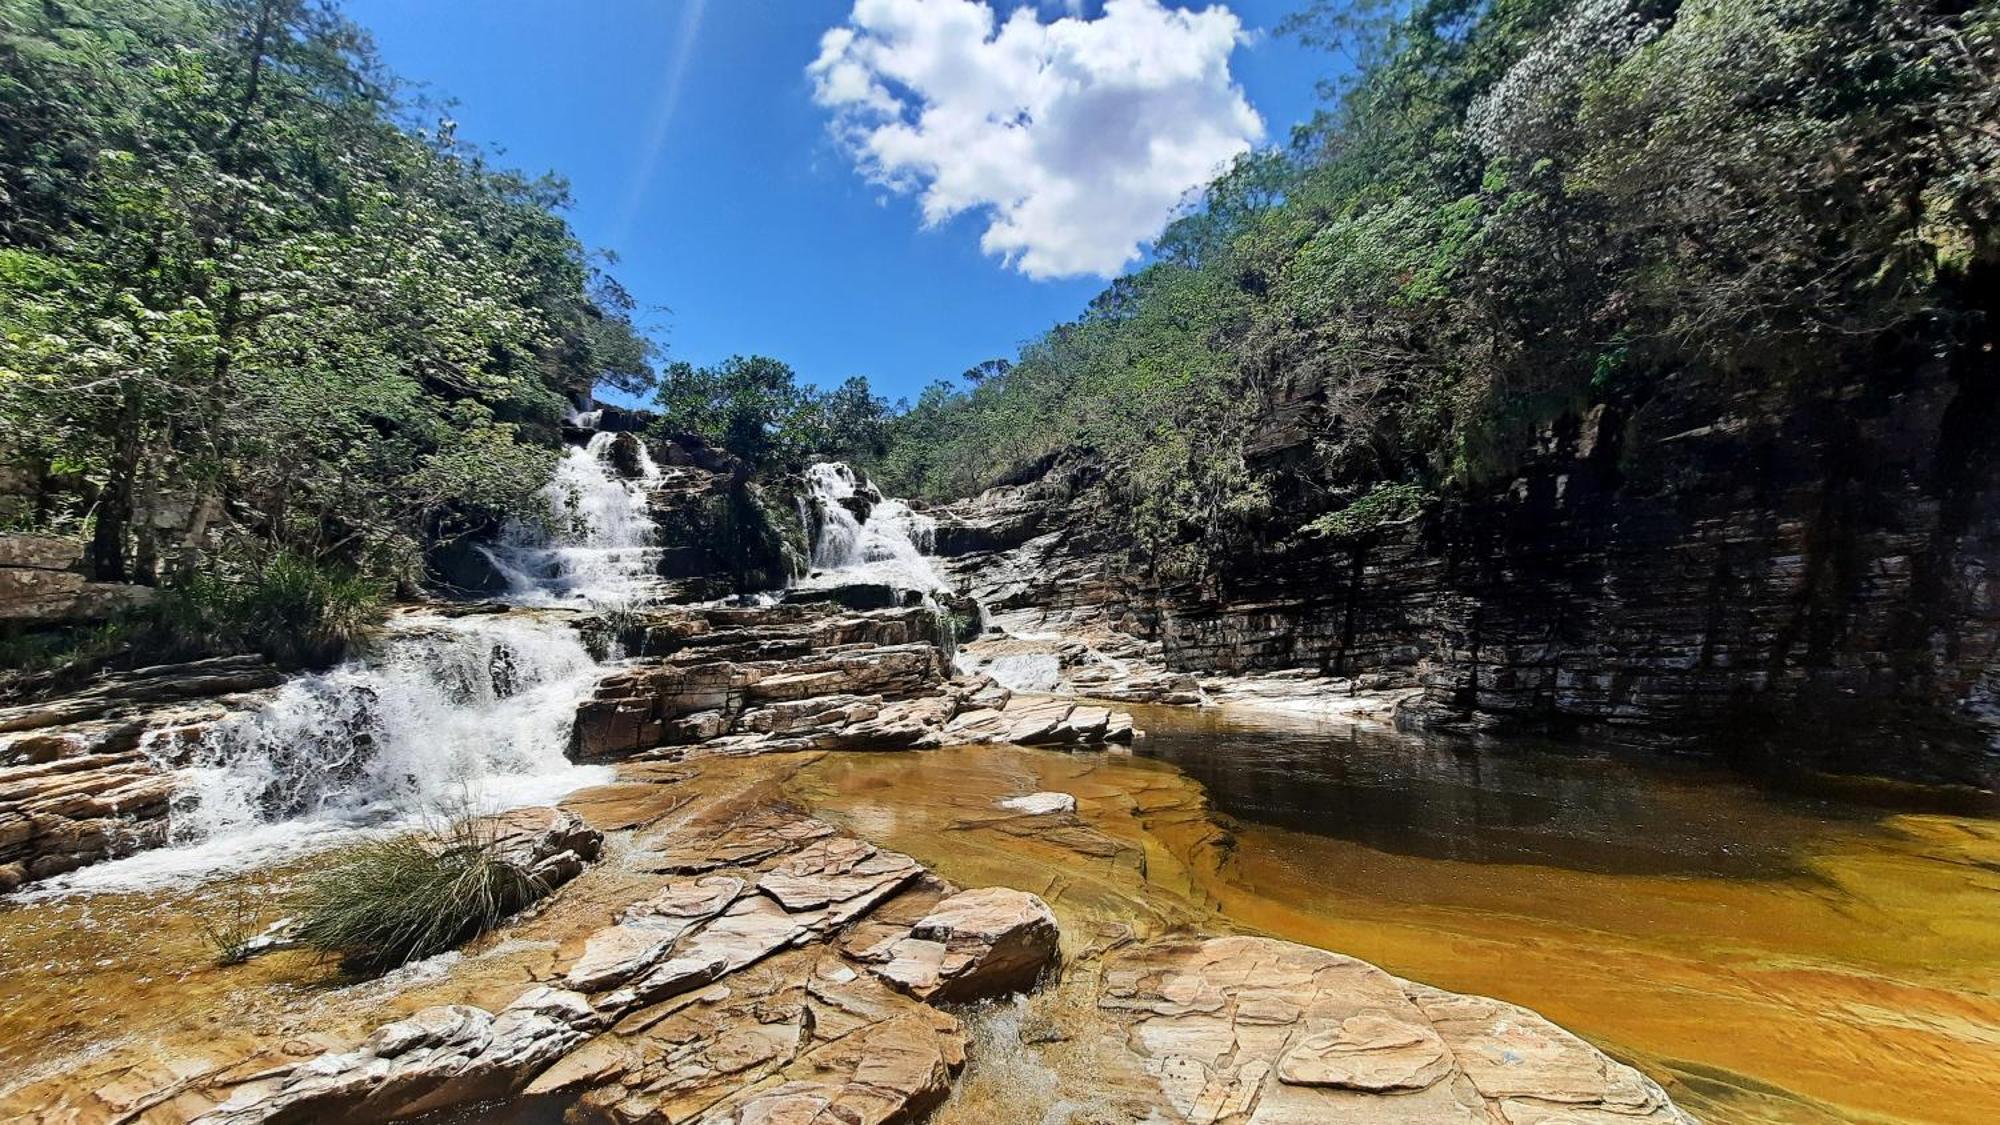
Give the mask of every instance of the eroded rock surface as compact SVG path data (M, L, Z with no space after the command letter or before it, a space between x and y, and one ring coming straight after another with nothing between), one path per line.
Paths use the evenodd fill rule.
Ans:
M583 1111L613 1121L804 1122L874 1123L909 1120L943 1099L965 1059L967 1033L958 1018L891 988L834 940L863 919L891 944L918 935L950 948L957 959L945 980L990 996L1035 982L1055 956L1054 916L1034 897L1003 889L957 894L908 857L840 833L821 821L769 807L718 811L676 833L675 864L709 872L667 879L586 938L555 981L536 984L499 1011L444 1004L382 1026L352 1050L337 1050L242 1082L195 1119L209 1125L328 1120L387 1120L522 1094L566 1094L581 1098ZM518 816L522 837L562 843L562 825L533 810Z
M1136 735L1129 716L1100 707L1080 706L1070 700L1018 698L986 677L952 678L937 617L922 607L849 613L829 605L786 605L761 608L666 609L649 612L630 631L630 648L644 655L640 663L609 675L580 710L574 742L579 758L666 757L814 750L917 748L980 742L1089 745L1129 741Z
M1464 1122L1468 1125L1635 1121L1693 1125L1654 1082L1532 1012L1491 999L1463 996L1408 982L1357 959L1268 938L1230 937L1160 943L1113 955L1105 970L1098 1006L1123 1025L1130 1050L1178 1119L1199 1123Z
M952 1002L984 999L1030 988L1056 961L1059 932L1054 914L1040 898L1025 892L996 887L963 892L944 899L911 927L907 936L879 947L874 972L892 986L920 999Z

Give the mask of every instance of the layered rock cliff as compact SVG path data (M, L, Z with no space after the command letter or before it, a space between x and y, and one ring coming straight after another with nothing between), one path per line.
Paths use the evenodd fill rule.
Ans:
M938 548L956 582L1012 630L1063 629L1192 671L1306 670L1329 676L1405 680L1423 691L1402 710L1406 723L1469 729L1526 729L1728 753L1834 770L1991 785L2000 768L2000 474L2000 391L1988 360L1885 370L1807 395L1798 389L1671 380L1642 401L1592 407L1549 424L1513 475L1443 500L1421 516L1358 541L1317 540L1276 530L1200 578L1163 579L1110 531L1089 463L1062 464L1038 480L938 509ZM1302 395L1270 416L1257 455L1277 467L1309 440L1322 405Z

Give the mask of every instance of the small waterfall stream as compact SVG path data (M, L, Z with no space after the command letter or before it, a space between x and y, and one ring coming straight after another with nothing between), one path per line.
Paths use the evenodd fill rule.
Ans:
M552 528L520 522L508 526L498 546L481 549L508 582L507 600L523 606L579 606L593 608L624 608L644 601L657 591L657 564L661 553L654 541L656 529L647 507L646 491L661 475L642 442L632 439L627 447L637 473L628 479L611 470L609 462L616 442L624 435L602 432L594 434L586 446L568 448L543 496L555 518Z
M807 527L814 530L810 573L798 586L808 589L867 584L883 585L900 592L915 592L927 598L949 588L924 555L931 545L936 525L929 518L911 510L903 501L882 497L846 463L822 461L809 467L805 475L808 496L800 502L813 508L800 514Z
M187 734L149 734L140 748L181 778L169 811L168 846L43 881L35 895L146 889L270 865L356 835L424 820L553 801L573 790L610 779L610 768L577 766L566 758L575 712L603 672L563 615L536 612L534 607L625 608L642 602L650 592L657 556L644 486L658 475L639 442L636 478L621 478L610 462L615 435L599 433L586 446L569 448L545 493L558 515L554 531L516 526L488 554L509 580L508 600L523 610L457 617L415 612L392 621L362 654L326 671L290 679L268 701Z

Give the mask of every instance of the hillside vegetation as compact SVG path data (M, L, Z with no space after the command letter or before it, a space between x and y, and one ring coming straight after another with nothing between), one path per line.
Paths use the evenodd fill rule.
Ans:
M968 494L1065 454L1087 456L1107 469L1105 507L1158 567L1197 571L1247 538L1354 534L1506 473L1545 422L1596 403L1632 404L1674 373L1698 372L1729 384L1809 390L1861 365L1902 364L1975 346L1993 312L2000 183L2000 7L1923 0L1428 0L1376 14L1320 2L1288 22L1308 43L1362 50L1368 65L1288 148L1241 158L1160 241L1154 263L1113 283L1084 313L960 384L937 383L895 425L877 472L889 489L932 499ZM1305 442L1265 440L1301 402L1314 408Z
M96 578L191 586L201 575L233 582L300 565L411 586L428 542L509 516L532 516L555 459L556 424L599 377L636 391L650 381L650 348L632 328L630 300L593 264L564 221L565 185L500 169L455 139L448 119L419 126L360 29L310 0L0 0L0 432L4 432L4 528L86 537Z

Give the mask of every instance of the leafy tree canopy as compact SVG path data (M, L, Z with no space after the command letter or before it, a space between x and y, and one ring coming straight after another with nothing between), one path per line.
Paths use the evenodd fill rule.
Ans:
M329 7L309 0L0 0L0 417L10 472L37 481L31 503L11 510L14 524L87 534L99 577L153 581L165 572L219 566L255 571L254 560L285 553L411 582L427 541L534 507L554 459L555 423L600 378L632 391L651 383L652 348L633 325L631 298L589 260L561 216L567 187L495 167L443 126L413 129L365 34Z

